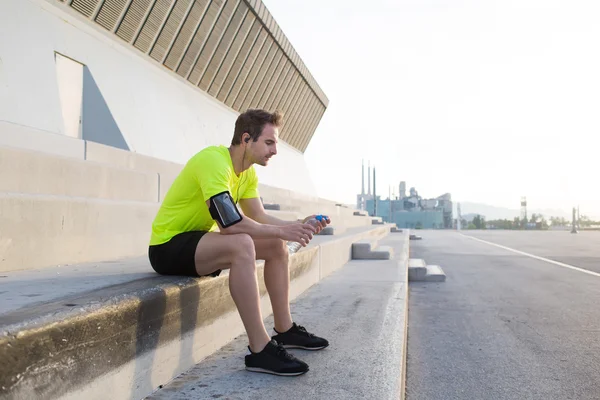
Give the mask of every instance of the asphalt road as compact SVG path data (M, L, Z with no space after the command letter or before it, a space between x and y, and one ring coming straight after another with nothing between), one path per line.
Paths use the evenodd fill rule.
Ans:
M448 277L445 283L410 283L407 377L407 400L494 399L561 399L600 399L600 277L560 266L471 239L455 232L421 231L423 241L411 241L411 258L424 258L428 264L440 264ZM589 270L600 272L600 234L593 232L573 236L566 232L479 232L475 235L485 240Z

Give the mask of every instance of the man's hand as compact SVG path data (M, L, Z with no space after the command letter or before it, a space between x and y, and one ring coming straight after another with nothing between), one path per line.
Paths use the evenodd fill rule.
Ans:
M291 241L300 243L304 248L309 243L313 236L316 232L314 227L310 224L303 223L301 224L295 224L280 226L280 238L287 241Z
M320 225L316 225L316 234L320 233L327 225L331 223L331 221L329 217L323 216L322 220L320 221ZM306 217L303 221L303 223L307 223L308 221L312 219L316 219L317 215L316 214Z

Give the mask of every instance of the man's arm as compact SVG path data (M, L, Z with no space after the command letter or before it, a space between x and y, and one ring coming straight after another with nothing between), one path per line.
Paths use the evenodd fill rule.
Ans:
M283 220L267 214L264 208L262 203L259 198L251 198L249 199L241 199L239 203L245 215L257 222L261 224L265 224L277 226L283 226L293 224L300 224L304 222L302 220L290 221Z
M264 238L275 238L299 242L304 246L309 242L315 232L315 228L308 224L304 224L300 223L283 227L270 224L264 224L257 222L250 218L242 216L242 219L238 222L225 228L221 224L219 220L216 220L221 234L228 235L239 234L243 233L257 239ZM207 205L210 209L210 200L208 200Z
M312 215L308 216L302 220L290 221L283 220L267 214L264 209L263 205L259 198L240 199L240 205L244 213L244 214L258 222L264 224L268 224L274 226L284 226L298 224L304 224L308 221L315 218L317 215ZM327 217L322 219L320 225L315 226L315 233L318 233L330 223L330 219Z

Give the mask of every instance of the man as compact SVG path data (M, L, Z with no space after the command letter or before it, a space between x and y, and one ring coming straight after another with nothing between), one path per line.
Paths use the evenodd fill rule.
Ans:
M277 154L278 128L281 124L282 116L279 112L270 113L264 110L249 110L237 117L231 147L219 146L207 147L191 158L174 181L165 197L153 223L148 257L156 272L166 275L218 276L222 269L230 269L229 288L248 335L250 354L245 357L246 370L293 376L308 372L308 365L287 352L285 348L299 348L317 351L328 346L328 341L312 334L292 321L289 303L289 277L287 241L294 241L306 246L315 234L329 223L328 218L315 227L307 222L313 215L302 221L284 221L266 214L258 194L258 180L253 164L266 166L270 158ZM264 276L274 315L275 334L271 339L264 326L259 303L259 293L255 263L257 259L265 260ZM235 206L239 202L242 213Z

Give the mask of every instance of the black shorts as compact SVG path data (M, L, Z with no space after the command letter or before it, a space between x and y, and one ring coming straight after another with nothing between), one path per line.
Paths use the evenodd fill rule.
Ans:
M207 232L205 231L192 231L179 234L175 236L167 242L159 245L153 245L149 246L148 254L151 265L156 272L162 275L170 275L198 277L195 264L195 254L197 246L200 240ZM217 277L221 272L221 269L205 276Z

